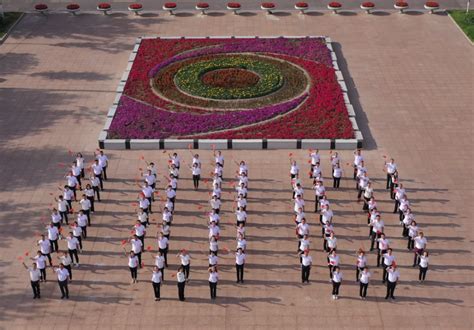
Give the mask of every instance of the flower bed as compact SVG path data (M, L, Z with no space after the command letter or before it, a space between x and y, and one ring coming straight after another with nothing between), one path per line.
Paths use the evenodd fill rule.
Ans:
M234 9L240 9L241 7L240 3L232 2L228 3L227 4L227 8Z
M143 39L126 82L123 93L108 132L108 139L219 138L231 139L276 138L321 139L339 138L344 139L353 138L352 124L349 120L342 91L332 66L331 54L322 38L231 38L171 39Z
M361 5L361 7L366 8L374 8L375 6L375 4L371 2L363 2Z
M338 2L332 2L328 4L328 7L333 8L341 8L341 4Z
M66 9L71 11L75 10L79 10L80 8L79 4L73 3L72 4L68 4L66 7Z
M100 3L97 5L97 9L102 10L106 10L111 9L111 5L108 3Z
M128 6L129 10L141 10L143 8L142 4L138 3L135 3L131 4Z
M36 4L35 6L35 10L40 11L44 11L48 9L48 6L46 4L40 3L41 4Z

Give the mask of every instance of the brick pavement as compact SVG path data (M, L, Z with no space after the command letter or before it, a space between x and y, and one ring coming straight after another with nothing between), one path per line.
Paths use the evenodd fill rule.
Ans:
M0 50L0 130L1 152L0 229L3 234L0 243L0 328L123 328L134 325L146 328L159 325L169 328L266 328L270 327L391 328L467 328L472 327L472 161L472 47L445 15L332 16L246 16L132 17L118 13L109 17L85 15L76 18L64 15L26 16ZM402 275L395 304L383 301L384 289L380 282L380 271L376 269L369 301L359 302L353 277L354 251L361 246L367 247L365 218L354 198L353 182L345 179L339 192L328 192L335 209L336 230L345 277L340 300L332 301L319 238L313 238L315 266L310 286L301 286L290 216L287 151L226 151L225 157L249 161L252 196L249 201L249 257L245 285L235 285L231 258L224 257L217 302L210 303L205 269L206 230L196 205L208 198L207 192L194 192L188 175L181 181L171 249L188 248L196 259L193 263L192 280L187 290L188 302L178 303L175 283L169 280L162 289L163 301L153 302L150 284L144 281L131 286L119 243L128 234L133 218L131 202L136 196L135 178L142 153L148 159L157 161L162 172L166 164L161 152L111 152L110 181L94 219L79 269L75 271L70 301L58 300L59 290L53 281L44 285L42 301L32 301L27 278L15 257L26 251L33 251L34 233L40 229L40 217L51 202L50 194L60 182L63 171L56 163L69 161L68 149L85 151L87 159L96 147L96 138L136 37L140 35L204 35L208 34L275 35L328 35L338 44L338 57L343 59L361 129L368 140L366 155L370 176L375 179L382 210L390 211L392 206L383 188L382 155L394 156L398 163L419 223L427 234L432 264L426 284L417 284L416 271L411 268L412 255L406 251L396 219L392 214L385 214L388 236L393 240ZM231 226L230 201L224 201L223 245L232 248L234 231ZM306 165L305 151L293 151L301 165ZM211 152L199 151L208 164ZM326 151L323 157L325 173L329 155ZM149 280L149 275L141 272L138 280ZM351 155L345 151L342 158L349 160ZM310 223L316 224L316 218L311 214ZM371 254L368 261L373 264L375 256Z

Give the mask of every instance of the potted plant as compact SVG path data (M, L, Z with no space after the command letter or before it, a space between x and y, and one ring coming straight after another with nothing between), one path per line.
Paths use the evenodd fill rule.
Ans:
M272 10L274 10L276 6L275 5L274 3L268 2L265 2L261 3L261 9L267 11L267 14L273 14Z
M328 9L333 11L334 14L337 14L337 12L340 8L341 10L342 5L338 2L330 2L327 6Z
M172 2L168 2L163 5L163 10L168 11L170 15L171 15L175 14L172 12L177 8L177 4Z
M308 3L304 2L297 2L295 5L295 9L300 11L301 14L305 14L305 11L309 8Z
M206 10L210 9L209 8L209 4L204 2L200 2L196 4L196 10L200 10L202 15L206 15Z
M71 3L66 6L66 10L70 13L74 15L76 15L78 11L79 13L80 7L80 5L75 3Z
M107 15L109 10L111 10L111 5L108 3L103 2L105 3L100 3L97 5L97 9L98 11L102 11L104 15Z
M40 13L43 14L45 14L48 10L48 6L46 4L40 3L35 5L35 10Z
M435 10L439 9L439 3L432 1L427 1L424 6L425 9L429 10L429 13L432 14L433 14Z
M398 10L399 10L400 13L403 14L403 11L409 7L408 3L404 1L397 1L396 3L395 1L394 8Z
M375 8L375 4L372 2L363 2L360 6L361 9L366 11L367 14L369 14L372 12L369 12Z
M238 12L241 8L241 4L236 2L230 2L228 3L227 4L227 8L228 10L232 10L235 15L238 15Z
M138 15L140 11L144 10L143 9L143 5L139 3L133 3L128 6L128 10L132 12L136 15Z

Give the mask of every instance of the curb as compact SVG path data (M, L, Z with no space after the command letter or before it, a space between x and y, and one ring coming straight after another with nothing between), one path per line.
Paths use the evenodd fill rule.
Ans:
M313 36L264 36L264 38L324 38L327 46L330 51L336 78L341 88L349 118L354 134L354 139L244 139L211 139L188 139L184 140L176 139L107 139L108 131L114 117L121 98L125 85L141 44L141 40L158 38L165 39L185 39L208 38L212 39L245 38L257 38L260 36L218 36L196 37L169 37L143 36L136 39L133 49L129 57L128 63L116 90L116 95L114 99L113 104L108 110L105 124L98 138L99 149L126 150L130 149L138 150L183 149L189 149L192 145L192 149L226 149L249 150L276 149L313 149L330 150L334 149L345 150L351 150L363 147L363 136L357 124L355 112L348 95L348 90L342 73L339 69L337 57L332 46L332 42L329 37Z
M16 26L23 18L25 15L24 11L20 16L13 24L4 35L4 36L0 38L0 45L4 43L4 42L9 36L11 32Z
M470 44L472 47L474 44L474 42L470 40L470 39L467 35L458 24L454 19L449 12L450 11L446 11L448 15L448 16L453 23L462 34L467 40Z

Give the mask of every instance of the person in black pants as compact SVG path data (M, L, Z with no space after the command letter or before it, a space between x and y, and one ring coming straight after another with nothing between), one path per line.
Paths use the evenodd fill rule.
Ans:
M186 280L182 265L178 269L176 277L177 279L178 292L179 300L181 301L185 301L185 290Z
M210 294L210 298L212 299L216 299L217 291L218 273L216 267L209 267L209 278Z
M387 280L387 291L385 299L392 298L390 299L395 299L394 294L395 289L400 275L398 270L397 269L396 265L393 265L387 268L387 275L388 273Z
M426 277L426 274L428 269L429 257L429 253L426 251L425 250L421 256L420 255L419 270L419 280L420 282L424 282Z
M34 295L33 299L40 299L40 286L39 281L40 283L41 274L40 270L37 268L37 264L33 263L31 268L28 268L24 262L22 262L23 265L25 269L29 272L31 285L33 292Z
M333 289L332 291L333 299L338 299L339 294L339 290L342 280L342 275L340 272L340 268L337 266L336 265L333 269L332 279Z
M312 257L307 254L309 254L309 250L307 248L302 255L300 253L301 259L302 279L302 283L309 283L309 278L312 262Z
M152 272L152 284L154 292L155 300L155 301L159 301L160 299L160 288L162 280L162 274L160 270L157 266L154 266Z
M238 248L235 255L236 259L236 263L237 283L242 283L245 281L243 280L244 272L245 259L246 255L243 252L242 248Z
M362 299L366 299L369 282L371 275L371 273L369 272L367 267L364 267L364 268L360 274L359 278L360 286L360 298Z

